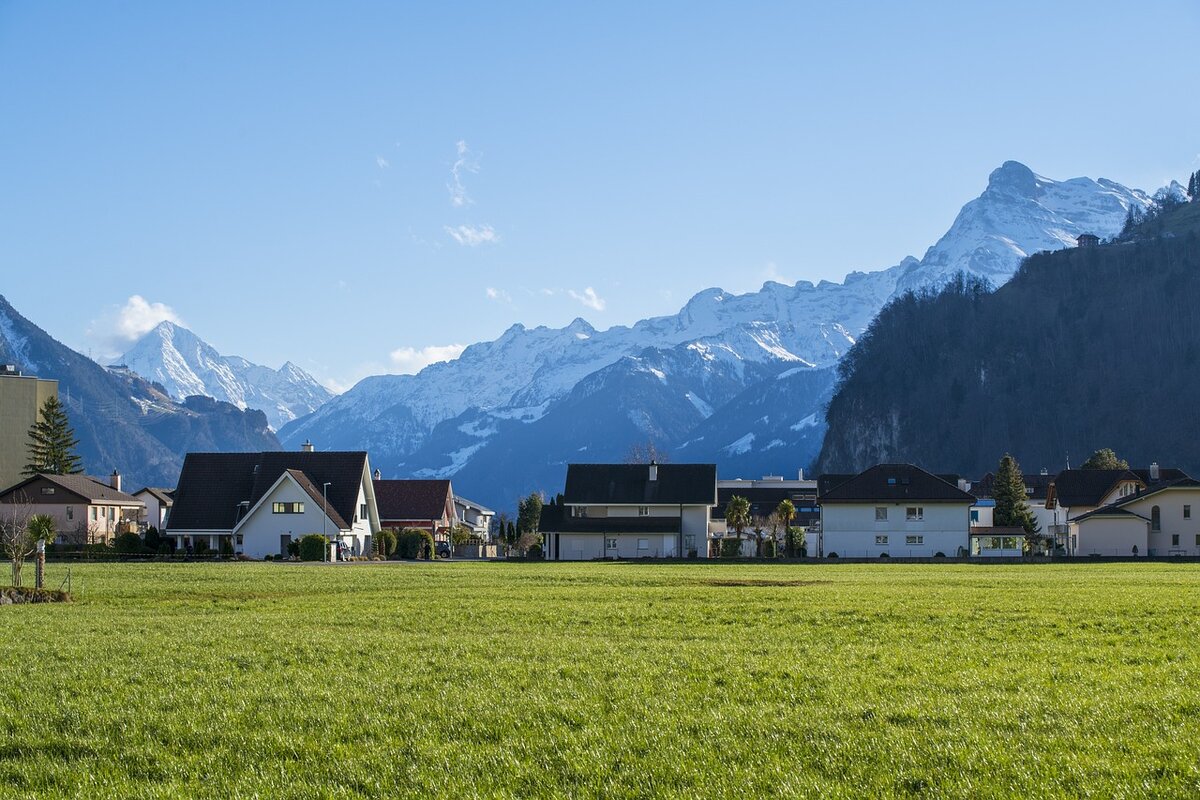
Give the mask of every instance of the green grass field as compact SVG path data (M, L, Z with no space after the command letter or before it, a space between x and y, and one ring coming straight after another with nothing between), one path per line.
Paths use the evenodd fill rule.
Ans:
M340 566L235 563L74 566L75 604L0 607L0 797L364 797L695 796L1200 797L1200 566L1151 564L1008 566L926 565L371 564ZM51 564L54 587L67 567Z

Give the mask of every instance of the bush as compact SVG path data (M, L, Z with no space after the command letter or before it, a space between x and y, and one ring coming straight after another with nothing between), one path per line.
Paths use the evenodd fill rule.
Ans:
M210 550L207 541L203 539L198 539L195 543L193 550L196 555L204 555L211 551Z
M720 557L725 558L738 558L741 554L741 540L736 538L730 538L726 537L721 540Z
M838 552L830 552L827 557L830 559L836 559L839 557L837 553Z
M434 557L434 541L431 533L427 530L414 528L405 528L398 533L395 551L396 557L400 559L418 559L423 558L428 559Z
M396 552L397 544L397 534L395 530L391 529L384 529L375 533L373 539L375 552L385 558L389 558Z
M312 533L302 536L299 541L298 546L299 556L301 561L324 561L327 551L327 541L325 537L319 534Z
M143 552L143 546L141 538L135 533L130 532L118 535L114 541L114 549L117 553L126 554L137 554Z
M886 559L890 557L888 553L886 552L882 552L884 553L880 553L879 558L884 559Z
M289 540L286 549L288 556L294 558L298 558L300 555L300 549L299 540Z
M940 551L939 551L934 554L934 558L944 558L946 557L944 552Z
M158 554L163 555L170 555L175 551L172 544L169 540L161 541L157 549Z
M687 554L687 558L692 559L698 559L698 553L696 549L692 547Z
M544 556L542 548L540 544L534 544L527 549L525 553L526 558L533 560L541 560Z
M163 540L158 529L154 526L150 526L146 531L143 538L144 544L147 549L154 551L158 551Z
M234 547L229 537L221 537L219 544L219 552L221 556L230 557L234 555Z
M769 539L763 543L763 556L766 558L778 558L778 546L776 541Z

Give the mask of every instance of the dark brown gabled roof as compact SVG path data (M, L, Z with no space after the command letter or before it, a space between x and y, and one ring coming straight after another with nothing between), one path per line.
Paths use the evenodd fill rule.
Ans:
M949 481L911 464L881 464L870 468L847 481L835 486L819 498L821 504L839 502L902 502L909 501L974 503L975 497Z
M33 483L40 481L47 481L89 503L99 503L144 506L144 502L130 495L115 489L103 481L81 475L59 475L42 473L30 477L4 491L1 495L6 498L5 502L11 502L8 498ZM30 498L35 505L41 497L40 493L38 497Z
M827 493L835 487L840 485L854 478L855 474L845 473L827 473L817 477L818 491L818 498Z
M293 478L297 483L310 497L319 508L325 508L328 518L341 530L349 529L350 527L340 513L331 505L326 506L326 498L323 497L322 492L302 471L295 469L287 469L286 474Z
M564 504L623 505L651 505L658 504L715 506L717 502L717 473L715 464L658 464L656 480L650 480L650 464L569 464L564 493Z
M447 508L447 503L453 503L451 481L447 479L397 479L393 480L374 480L375 495L381 521L398 520L439 520L448 514L453 515Z
M254 453L190 453L186 455L167 525L168 530L231 530L240 519L239 504L244 502L252 508L287 470L295 470L303 474L310 485L304 489L318 502L322 502L322 487L328 482L327 496L331 519L340 518L343 522L354 518L363 478L368 467L367 454L362 451L332 451L316 452L289 451Z
M1064 507L1097 506L1121 481L1130 481L1138 483L1144 488L1146 484L1133 471L1126 469L1070 469L1062 471L1056 475L1048 491L1047 500L1048 505L1053 501Z

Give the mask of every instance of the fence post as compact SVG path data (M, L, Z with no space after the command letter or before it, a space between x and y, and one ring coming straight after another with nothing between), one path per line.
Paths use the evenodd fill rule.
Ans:
M43 538L37 541L36 546L35 571L35 587L38 591L44 588L45 556L46 540Z

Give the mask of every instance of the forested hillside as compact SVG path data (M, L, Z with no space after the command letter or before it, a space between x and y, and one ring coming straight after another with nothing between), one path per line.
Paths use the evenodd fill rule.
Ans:
M1133 464L1162 463L1200 470L1200 216L1200 204L1192 203L1157 217L1140 230L1126 231L1128 241L1031 256L1011 281L994 292L977 280L960 278L939 294L907 295L887 305L839 366L839 386L827 412L828 433L817 466L828 471L858 470L880 461L910 461L931 469L978 475L994 467L1001 454L1011 451L1027 470L1061 467L1069 456L1077 462L1099 447L1113 447Z

